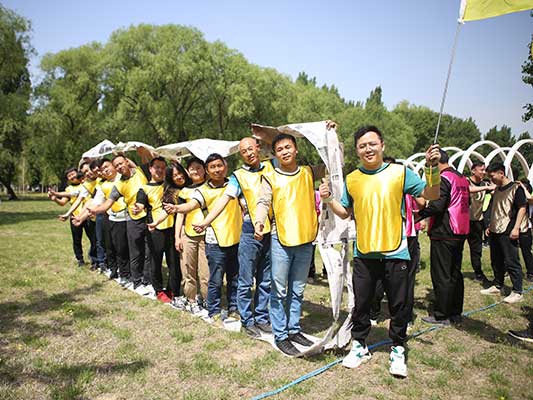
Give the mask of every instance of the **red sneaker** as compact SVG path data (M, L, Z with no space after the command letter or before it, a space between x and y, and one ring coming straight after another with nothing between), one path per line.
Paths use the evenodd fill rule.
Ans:
M174 298L174 295L172 290L168 289L165 292L168 298L169 297L170 299Z
M171 300L164 291L161 291L157 293L157 299L162 302L165 303L170 303L171 301Z

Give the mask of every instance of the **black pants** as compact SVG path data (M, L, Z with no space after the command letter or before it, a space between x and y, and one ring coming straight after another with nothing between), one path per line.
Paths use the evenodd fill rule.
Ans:
M458 240L431 240L430 257L431 266L430 271L435 296L434 311L434 317L437 319L446 319L452 316L456 316L461 315L463 311L464 293L464 287L463 276L461 272L462 257L465 239Z
M131 277L131 273L129 259L129 251L127 231L127 221L119 222L109 221L110 233L113 250L115 255L116 265L120 277L129 280ZM113 273L112 266L111 268Z
M111 236L111 223L107 214L100 214L103 216L102 221L102 229L103 243L105 247L105 252L106 256L105 261L105 268L111 271L113 277L116 277L118 269L116 259L116 252Z
M389 328L389 335L395 345L402 345L406 339L406 331L409 318L409 309L407 305L409 286L409 276L407 262L403 260L368 259L354 258L353 283L355 298L355 308L352 319L353 325L351 337L364 345L371 328L370 319L370 311L375 292L376 284L381 279L388 301L389 310L391 317Z
M408 319L409 322L413 320L414 296L414 290L417 270L420 262L420 247L418 239L418 236L407 237L408 245L408 249L411 260L407 261L409 280L409 287L407 302L407 306L409 310ZM370 312L370 319L375 320L379 319L381 312L381 303L384 297L384 287L382 282L380 279L376 285L375 293Z
M127 233L131 274L131 279L136 287L142 284L144 276L145 257L146 253L145 249L146 243L146 234L147 230L146 223L146 217L136 220L127 220Z
M531 229L528 229L528 231L524 233L520 233L519 238L519 244L524 262L526 268L526 272L528 276L533 276L533 267L532 240L532 236Z
M76 258L79 262L83 262L84 260L82 243L83 231L85 231L86 236L89 238L90 244L89 256L92 263L96 261L96 247L95 226L94 222L89 220L85 220L80 226L74 226L71 222L70 225L73 244L73 250Z
M174 296L179 296L182 277L179 265L179 258L175 249L174 228L167 228L169 229L159 230L157 229L149 234L147 238L151 256L151 274L152 282L155 292L163 291L162 263L163 253L165 256L166 262L169 269L169 274L168 283L166 287L171 290Z
M508 234L498 234L490 233L489 239L490 247L491 262L494 275L494 285L499 288L503 287L504 283L505 272L508 272L513 286L512 290L518 293L522 293L522 279L523 279L521 266L519 261L518 248L518 240L511 240Z
M470 250L470 256L472 268L476 276L480 276L484 275L482 269L481 259L482 255L483 237L484 226L483 221L470 221L470 232L467 238Z

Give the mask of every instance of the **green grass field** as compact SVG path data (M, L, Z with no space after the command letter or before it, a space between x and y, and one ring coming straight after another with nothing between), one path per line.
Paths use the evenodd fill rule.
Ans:
M19 202L1 201L0 213L0 399L226 399L246 399L277 388L342 356L344 352L330 353L307 359L288 359L267 344L250 339L243 333L234 333L214 328L194 317L122 289L99 274L75 267L68 224L55 219L62 209L41 197L29 197ZM358 370L347 370L339 365L274 397L282 399L533 399L533 346L518 342L507 336L508 329L523 329L527 323L527 314L533 311L533 290L525 295L524 303L514 305L500 305L467 318L462 325L428 333L410 341L408 358L409 376L406 380L393 379L388 372L388 347L376 348L373 359ZM305 332L320 336L331 322L327 281L320 279L306 289L302 323ZM432 297L428 257L428 241L425 235L422 239L422 269L417 278L415 307L418 317L426 315ZM465 272L465 312L499 301L500 297L486 297L479 294L480 285L473 281L467 249L462 267ZM387 338L386 321L372 329L369 344ZM484 270L491 277L488 252L484 250ZM414 331L428 327L417 318Z

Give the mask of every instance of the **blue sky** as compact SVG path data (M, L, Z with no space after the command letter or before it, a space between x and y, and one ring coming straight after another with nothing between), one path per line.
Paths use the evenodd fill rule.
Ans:
M432 1L428 0L318 1L203 1L111 0L105 1L1 0L3 5L31 20L33 27L33 44L38 53L32 64L32 72L37 74L37 66L42 55L94 41L105 43L113 30L141 23L161 24L172 23L193 26L201 30L209 41L220 40L241 52L252 63L273 68L294 78L301 71L316 77L319 83L335 84L344 98L352 100L364 100L372 89L381 84L385 103L390 108L404 99L418 105L425 105L435 110L439 108L456 27L460 0ZM492 126L505 124L511 127L516 135L527 130L533 135L533 121L522 123L523 105L533 101L533 88L521 82L521 65L526 59L533 29L533 20L527 11L494 18L466 23L462 28L444 112L461 117L473 117L483 134Z

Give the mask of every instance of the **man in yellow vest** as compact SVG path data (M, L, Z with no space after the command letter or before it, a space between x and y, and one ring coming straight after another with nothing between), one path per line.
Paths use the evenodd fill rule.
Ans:
M153 289L150 282L150 264L148 255L146 251L145 242L147 230L146 221L146 211L137 209L136 202L137 193L141 187L149 181L150 177L149 167L146 163L139 167L132 168L132 162L123 155L118 155L113 158L113 164L118 172L121 174L121 178L116 182L109 196L103 204L93 207L88 210L93 214L101 213L105 212L112 207L113 203L123 197L127 205L128 214L127 227L127 231L131 276L131 281L123 286L132 290L141 295L153 295ZM141 153L143 161L150 157L154 159L150 152L147 150Z
M270 231L269 226L265 230L262 240L255 240L254 235L254 229L252 221L255 219L257 198L261 185L261 177L273 169L272 162L260 162L260 147L257 139L250 137L242 139L239 144L239 152L244 164L231 175L224 194L215 204L203 221L194 225L197 232L201 232L215 220L231 200L238 198L244 215L238 250L239 270L237 296L237 305L243 328L250 337L259 338L262 332L271 333L268 305L270 297ZM252 297L252 288L254 280L256 284L255 293Z
M407 373L404 344L410 311L407 302L409 284L407 262L410 258L404 228L404 195L409 194L416 197L422 196L428 200L435 200L439 198L440 190L440 174L437 165L440 156L438 144L431 146L426 153L426 178L427 184L412 171L401 165L382 162L385 146L381 132L374 126L364 126L354 134L355 149L362 166L346 176L344 193L340 201L333 199L327 183L320 184L320 193L323 200L335 214L342 218L348 218L353 214L356 221L356 241L354 245L354 262L353 281L355 296L355 308L353 316L352 349L343 362L343 366L354 369L372 357L365 342L372 326L369 315L377 280L382 280L387 295L391 317L389 335L393 342L390 357L390 372L393 376L406 377Z
M270 316L275 342L279 350L289 356L297 356L299 352L294 343L310 347L313 343L301 333L300 320L303 297L313 253L312 243L318 234L318 222L315 204L314 180L312 167L298 165L296 157L298 153L295 137L287 134L280 134L272 141L272 149L279 163L279 167L264 175L258 200L254 224L255 240L262 240L266 232L271 231L271 279ZM271 206L273 211L273 218L268 229L268 215Z

